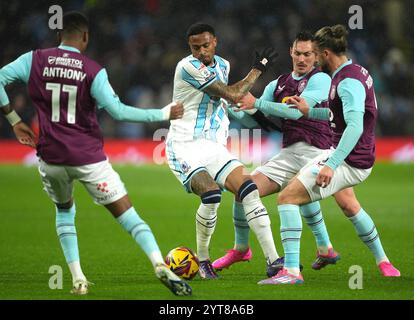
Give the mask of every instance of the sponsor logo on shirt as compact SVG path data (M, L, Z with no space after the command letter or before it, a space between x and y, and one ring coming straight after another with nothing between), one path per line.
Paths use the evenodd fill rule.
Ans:
M82 61L78 59L69 58L65 57L61 57L49 56L48 59L48 63L52 65L57 65L69 67L73 68L82 69L83 67L83 61Z
M277 89L276 94L281 92L285 87L285 85L281 86L279 85Z

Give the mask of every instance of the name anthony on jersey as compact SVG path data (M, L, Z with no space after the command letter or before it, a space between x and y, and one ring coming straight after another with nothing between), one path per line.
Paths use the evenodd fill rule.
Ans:
M58 67L45 67L43 70L43 76L46 77L51 77L64 78L73 80L82 81L86 78L86 73L80 71Z

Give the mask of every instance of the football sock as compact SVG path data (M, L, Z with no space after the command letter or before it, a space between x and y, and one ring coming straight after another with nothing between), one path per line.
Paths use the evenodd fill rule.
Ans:
M349 218L353 224L359 237L368 247L374 255L377 264L384 261L390 262L389 261L384 251L377 231L373 221L367 213L361 208L359 212L354 216Z
M142 249L148 257L154 267L158 264L163 264L164 260L161 253L153 234L150 228L147 223L143 221L132 206L116 219L121 225L133 238Z
M270 220L266 209L262 204L256 184L251 179L242 184L238 192L238 198L242 201L243 207L248 224L255 234L263 251L266 261L269 264L275 261L279 257L276 250L272 233Z
M197 254L200 261L204 261L209 259L209 244L213 233L215 229L217 218L217 210L220 204L221 200L221 190L212 190L205 193L201 195L201 200L202 202L199 207L196 214L196 228L197 250Z
M60 243L67 263L71 272L73 281L78 280L86 280L86 278L82 271L80 264L79 251L78 246L77 235L75 226L75 222L76 208L74 203L71 208L67 209L62 209L56 208L56 228Z
M234 249L243 252L247 250L249 246L249 234L250 230L244 211L242 203L235 201L233 203L233 219L235 234L235 244Z
M319 253L324 255L328 254L329 248L332 248L327 230L324 221L321 210L320 204L318 201L310 203L300 206L301 213L306 223L310 228L316 240L317 245Z
M299 267L300 255L300 241L302 230L302 223L301 216L299 210L299 206L287 204L278 205L278 209L280 218L280 229L282 244L284 249L285 257L284 267L288 270L288 272L295 275L299 275L300 271Z

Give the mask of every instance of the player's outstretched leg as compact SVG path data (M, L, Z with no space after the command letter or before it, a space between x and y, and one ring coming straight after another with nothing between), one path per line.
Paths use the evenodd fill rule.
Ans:
M379 269L382 275L388 277L400 277L400 271L393 266L386 255L381 243L379 235L377 231L374 223L370 216L361 208L359 212L354 216L349 218L353 224L358 235L362 242L364 242L373 254L376 260Z
M235 200L233 204L233 219L235 234L235 244L233 249L229 249L226 254L222 257L214 261L212 265L215 269L219 271L224 268L228 268L234 263L246 261L250 261L252 257L252 252L249 246L249 235L250 229L246 219L242 203Z
M337 261L340 260L340 255L333 249L322 214L320 203L317 201L305 205L301 205L300 207L302 215L306 223L310 228L315 238L317 246L317 255L316 259L312 265L312 269L319 270L330 264L336 264Z
M150 228L147 223L143 221L133 207L131 207L116 218L121 225L133 238L146 254L154 267L155 274L160 281L176 295L191 295L192 291L190 286L168 269L164 262L162 255L154 236Z
M378 267L382 275L389 277L400 277L400 271L393 266L386 255L381 243L380 238L375 225L371 218L360 205L352 188L348 188L338 192L334 196L336 201L346 215L353 224L356 231L362 242L364 242L370 250L374 256Z
M118 200L105 206L113 215L124 229L128 232L145 253L153 265L156 277L169 289L176 295L191 295L191 288L187 283L171 272L165 264L163 257L153 234L150 228L146 222L142 220L132 205L127 195Z
M276 260L279 257L277 253L273 238L271 227L271 223L266 209L262 203L255 183L251 180L246 180L240 187L238 191L238 197L242 203L246 219L250 228L253 230L259 242L264 254L267 263L269 264Z
M71 293L79 295L84 295L88 293L89 285L90 285L82 271L80 263L77 235L75 224L76 209L75 205L72 201L65 204L56 204L56 228L59 239L66 261L68 264L72 277L72 281L73 285Z

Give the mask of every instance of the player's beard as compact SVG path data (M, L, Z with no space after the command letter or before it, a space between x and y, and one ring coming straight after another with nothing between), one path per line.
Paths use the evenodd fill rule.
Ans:
M208 66L212 63L212 59L209 57L201 57L201 59L200 59L204 65Z
M323 63L319 65L321 66L320 67L323 72L329 74L331 73L327 63Z

